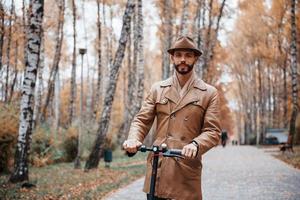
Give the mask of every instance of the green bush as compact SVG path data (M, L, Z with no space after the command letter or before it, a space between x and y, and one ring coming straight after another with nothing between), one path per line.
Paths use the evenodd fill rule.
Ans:
M16 103L5 104L1 103L0 104L0 157L0 173L3 172L8 172L12 169L13 165L14 155L14 148L16 144L18 132L19 122L19 108Z
M76 157L77 156L78 136L78 132L76 127L71 127L67 130L67 134L65 140L62 145L64 150L64 160L68 162L72 162Z
M53 159L52 158L53 152L55 149L53 142L53 138L50 135L46 128L42 126L38 126L40 127L37 127L33 134L33 138L31 146L31 155L30 159L31 163L35 166L40 167L53 163Z

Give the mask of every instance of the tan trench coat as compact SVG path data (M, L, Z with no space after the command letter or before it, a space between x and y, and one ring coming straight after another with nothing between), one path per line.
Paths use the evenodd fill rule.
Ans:
M129 132L129 139L134 138L142 142L149 131L152 125L154 118L157 117L157 127L154 136L154 145L160 145L165 142L169 148L182 149L184 145L189 144L193 139L199 143L199 152L197 158L192 159L160 158L157 176L155 196L180 200L202 200L201 185L201 172L202 168L201 157L208 150L218 144L221 132L220 127L219 102L217 90L213 87L203 82L201 79L195 78L192 87L184 97L179 101L180 97L174 85L174 80L172 77L168 79L154 84L151 89L144 102L141 109L134 119ZM150 153L147 159L147 169L144 187L144 192L149 193L151 174L152 168L151 164L152 158Z

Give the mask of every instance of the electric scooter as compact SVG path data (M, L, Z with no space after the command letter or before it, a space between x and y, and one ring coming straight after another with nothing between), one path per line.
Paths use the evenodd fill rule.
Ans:
M167 157L171 157L184 158L181 154L181 150L179 149L167 149L167 145L166 144L162 144L160 149L159 146L153 146L150 148L149 148L144 145L143 145L137 149L141 152L146 152L148 151L153 152L153 156L152 169L150 187L150 191L148 200L155 200L155 189L157 172L159 157L162 156ZM136 154L134 153L128 153L127 151L127 155L130 157L134 156Z

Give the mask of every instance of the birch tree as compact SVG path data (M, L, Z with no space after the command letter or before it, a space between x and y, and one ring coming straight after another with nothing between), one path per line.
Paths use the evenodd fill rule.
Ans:
M163 3L163 11L162 26L163 30L162 51L162 57L163 55L162 62L162 71L163 71L162 75L162 79L167 79L170 75L170 62L169 55L167 51L167 49L171 48L172 38L173 37L172 30L173 25L172 22L172 14L171 10L172 6L172 1L170 0L164 0Z
M3 58L2 60L3 54L3 47L4 43L5 27L5 23L4 25L5 19L5 12L4 10L2 0L0 3L0 71L2 70L3 64Z
M136 9L135 7L132 17L128 33L127 50L127 80L128 78L127 85L127 96L125 93L124 98L126 95L125 104L125 108L123 121L118 131L117 136L118 140L118 144L120 144L124 141L125 137L130 125L129 120L132 116L132 107L133 107L132 103L134 98L134 94L136 79L137 77L135 71L136 73L137 63L137 52L138 54L137 47L137 35L135 30L136 26ZM131 46L133 42L133 52ZM133 53L133 57L130 55Z
M97 80L96 95L94 111L94 119L96 119L97 111L99 110L99 106L101 98L101 89L102 71L102 59L101 42L102 42L101 37L101 29L100 8L100 0L97 0L97 35L98 39L97 48L98 61L97 66L98 64L97 71Z
M30 0L30 7L29 24L27 33L25 63L25 70L20 107L20 117L19 134L15 156L14 170L10 178L10 182L19 182L23 181L28 180L28 159L30 147L32 130L33 114L33 109L34 93L36 80L37 70L39 63L39 55L40 51L41 39L42 26L44 10L43 8L44 4L44 0Z
M46 98L44 106L42 112L42 119L45 120L48 106L49 106L51 99L53 99L54 91L55 79L57 72L58 74L60 60L61 56L61 51L63 39L64 19L65 4L65 0L59 0L58 3L59 10L58 19L58 24L56 32L56 39L55 54L53 59L53 63L51 69L48 83L47 92L48 92Z
M136 88L137 94L135 98L135 101L133 111L133 116L138 112L141 106L143 97L144 85L144 59L143 40L143 23L142 4L142 0L138 0L137 24L137 31L138 51L138 58L137 73L137 77ZM132 120L132 118L131 117L130 124Z
M187 35L188 33L188 16L189 10L188 12L189 4L189 0L184 0L183 4L183 8L181 21L180 32L181 35Z
M76 20L77 16L76 11L76 7L75 0L72 0L72 5L73 23L73 45L72 64L71 80L70 93L69 118L70 126L72 123L73 119L75 115L75 107L74 103L76 99Z
M119 69L121 65L123 59L130 27L131 16L135 5L133 0L128 0L126 5L125 12L123 16L123 23L120 37L119 41L119 45L115 55L114 61L111 70L110 75L110 79L105 93L106 95L104 101L104 106L102 111L96 138L91 152L85 166L85 170L91 169L97 167L101 156L103 152L104 139L105 139L107 133L111 115L112 104L114 99L114 95L116 90L116 84L118 77L119 73Z
M9 92L10 94L9 101L10 103L13 97L14 89L16 84L18 73L18 55L19 45L17 40L15 43L15 54L14 65L13 74L13 78L10 88L10 92Z
M10 69L10 52L12 36L12 25L14 10L14 0L12 0L11 5L9 20L8 31L7 41L6 58L6 73L5 88L5 92L4 101L7 102L8 100L9 83Z
M299 108L298 101L298 90L297 86L298 82L297 67L297 43L296 22L296 10L295 12L296 4L296 0L291 0L291 64L292 94L292 110L290 122L289 142L288 140L289 145L293 145L293 138L296 132L296 120L298 113Z
M33 129L37 126L40 121L42 101L42 92L44 88L43 81L43 75L45 58L45 54L44 41L45 43L44 36L44 31L42 28L41 37L41 43L40 52L40 56L37 79L37 84L35 96L34 108L33 121Z
M134 24L134 43L135 41L134 50L134 63L132 67L131 66L128 75L129 79L128 86L128 96L127 107L124 120L119 130L118 135L118 143L122 143L127 136L130 126L131 122L136 114L140 109L143 97L144 85L144 62L143 39L143 23L142 4L142 0L137 0L137 8L136 17L133 18Z

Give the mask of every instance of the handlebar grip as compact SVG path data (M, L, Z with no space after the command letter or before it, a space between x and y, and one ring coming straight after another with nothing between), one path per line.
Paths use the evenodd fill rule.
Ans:
M145 145L143 145L139 147L138 146L137 151L146 152L147 147L146 149ZM130 153L126 151L127 156L129 157L133 157L136 153Z
M136 153L130 153L126 151L126 155L129 157L133 157Z
M174 155L178 155L181 156L182 154L182 150L178 149L171 149L169 150L170 154Z

